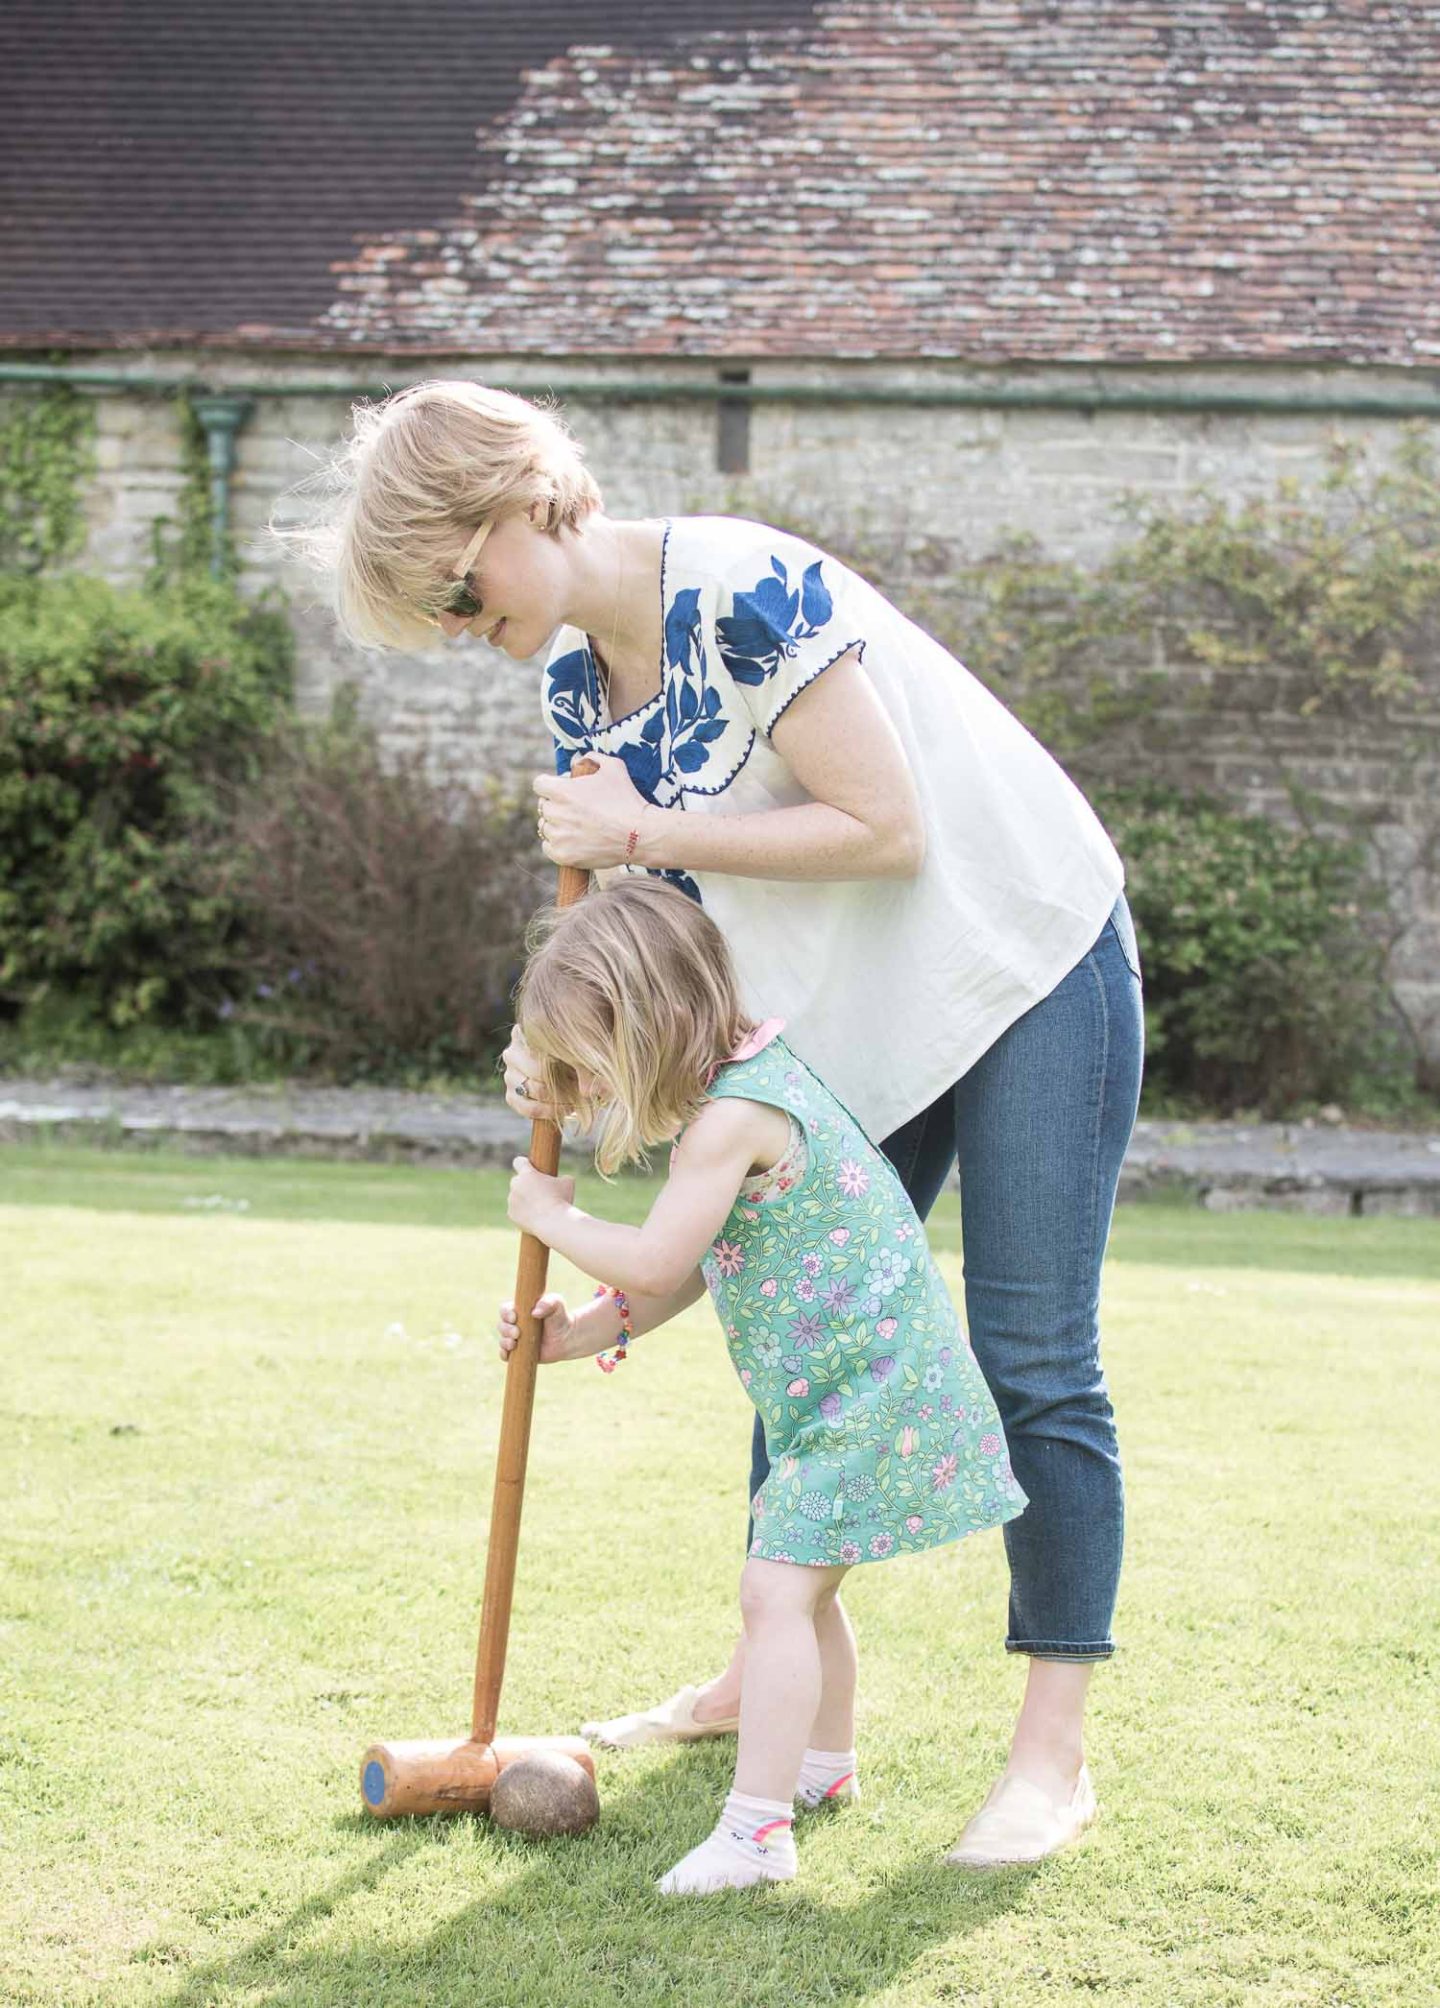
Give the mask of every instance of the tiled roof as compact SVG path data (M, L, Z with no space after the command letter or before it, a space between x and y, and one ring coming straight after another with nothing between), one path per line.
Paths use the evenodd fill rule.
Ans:
M524 95L526 75L593 33L621 34L623 21L649 42L704 27L738 33L757 24L810 18L811 0L348 0L4 0L0 7L0 347L222 341L292 329L307 350L333 343L319 322L337 294L332 265L381 234L452 217L485 180L475 136L499 129Z
M254 213L264 147L231 185L206 172L220 123L183 159L158 147L149 207L170 204L164 229L196 244L195 216L224 192L231 260L198 289L195 328L308 348L717 357L953 357L971 361L1308 360L1414 365L1440 357L1440 7L1364 0L820 0L812 6L549 5L537 0L523 61L520 7L391 9L370 17L400 78L347 107L343 90L317 100L281 63L245 100L292 164L287 203ZM459 87L418 24L429 16L449 21ZM258 33L261 10L237 0L220 19ZM141 248L138 222L114 237L125 261ZM320 37L326 64L358 35ZM213 85L233 143L226 75ZM363 236L358 256L336 245L349 227ZM474 50L490 51L482 104ZM150 296L171 315L176 292L154 287Z

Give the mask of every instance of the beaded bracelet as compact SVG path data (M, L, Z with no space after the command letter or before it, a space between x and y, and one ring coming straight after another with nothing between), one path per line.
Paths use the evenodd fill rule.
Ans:
M620 1334L614 1352L608 1356L603 1353L596 1355L596 1363L603 1372L609 1374L626 1358L627 1348L633 1336L630 1319L630 1309L627 1294L620 1289L602 1284L596 1288L595 1298L614 1298L620 1319Z

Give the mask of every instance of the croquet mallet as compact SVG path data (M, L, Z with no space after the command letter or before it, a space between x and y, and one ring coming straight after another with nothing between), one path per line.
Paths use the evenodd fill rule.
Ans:
M545 1289L549 1249L535 1237L522 1233L515 1296L519 1336L507 1366L475 1676L471 1735L467 1738L393 1741L371 1745L361 1763L362 1800L368 1813L379 1819L440 1813L486 1811L498 1773L514 1761L546 1751L572 1758L594 1779L594 1763L586 1742L577 1736L495 1738L495 1732L507 1647L531 1422L541 1333L532 1309ZM536 1168L553 1176L558 1172L561 1136L555 1124L539 1119L533 1125L529 1159ZM582 897L588 886L588 873L562 865L556 904L564 908Z

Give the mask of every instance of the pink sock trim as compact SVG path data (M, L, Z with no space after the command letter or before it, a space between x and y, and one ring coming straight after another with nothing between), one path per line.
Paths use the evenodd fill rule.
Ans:
M823 1798L830 1798L839 1792L845 1786L854 1779L856 1773L852 1771L837 1779L823 1794Z
M752 1841L758 1845L764 1845L768 1836L777 1830L793 1827L793 1820L786 1818L778 1818L757 1828L751 1836Z

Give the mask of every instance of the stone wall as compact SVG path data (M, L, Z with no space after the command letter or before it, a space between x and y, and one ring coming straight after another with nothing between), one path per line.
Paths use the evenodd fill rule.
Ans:
M1404 371L1044 370L983 375L946 366L772 365L757 369L754 378L834 391L835 402L758 403L749 409L748 472L721 472L717 407L701 400L567 399L567 411L615 514L733 511L828 530L841 547L920 551L932 591L949 563L982 555L1007 533L1029 532L1055 557L1097 561L1125 535L1117 505L1132 492L1177 502L1203 486L1233 501L1270 492L1281 477L1316 478L1335 435L1364 440L1383 458L1399 437L1395 418L1204 409L1204 399L1262 387L1273 399L1408 392L1414 381ZM278 583L290 598L300 648L300 702L318 710L341 682L352 681L389 747L424 749L437 770L526 776L549 758L538 706L538 672L465 641L411 656L363 655L337 640L319 587L285 561L264 533L272 510L293 521L314 503L294 490L323 461L347 422L345 396L280 394L287 381L353 380L354 372L304 358L166 357L126 357L124 368L268 385L240 437L232 509L250 586ZM1341 813L1366 816L1407 927L1394 959L1398 995L1440 1059L1440 868L1434 855L1440 800L1440 664L1423 694L1409 703L1342 719L1302 717L1282 667L1271 677L1258 721L1252 686L1233 704L1220 692L1197 714L1177 676L1177 702L1115 745L1104 765L1140 767L1268 813L1289 814L1276 761ZM175 407L151 391L97 390L99 463L83 565L117 579L137 575L147 559L152 519L175 508L181 441ZM1160 389L1194 401L1194 409L1138 412L848 402L876 382L892 388ZM694 379L704 373L693 365L583 366L587 383ZM539 369L476 362L473 373L543 386ZM413 359L373 371L376 382L405 382L418 375ZM453 361L433 373L463 373Z

